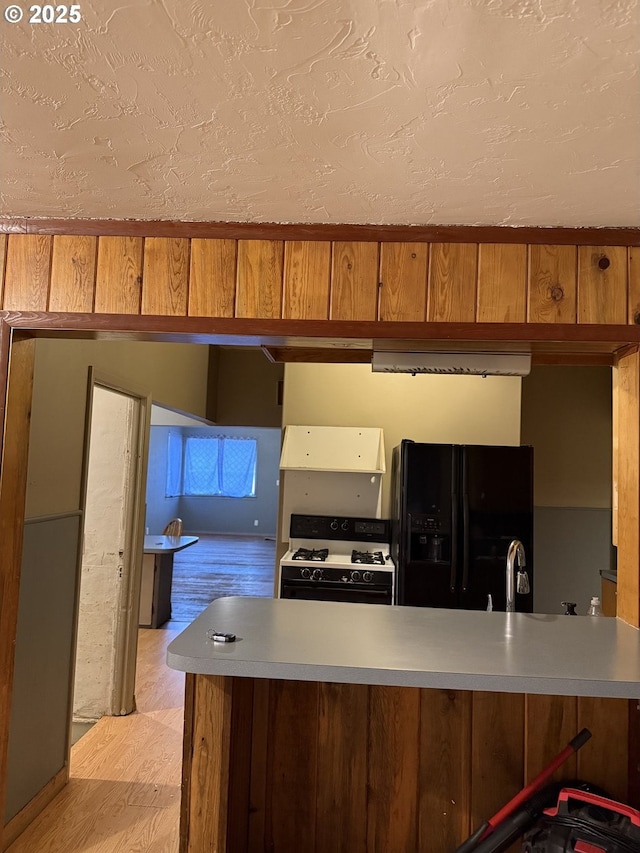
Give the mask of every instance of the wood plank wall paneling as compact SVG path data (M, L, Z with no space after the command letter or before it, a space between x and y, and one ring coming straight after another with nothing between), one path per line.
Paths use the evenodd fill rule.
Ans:
M286 241L284 245L284 270L283 319L314 319L319 320L328 319L329 313L331 254L331 244L317 241Z
M627 323L627 285L628 267L627 252L624 247L599 247L579 246L578 251L578 323L623 324Z
M313 240L241 240L209 238L138 237L2 234L0 238L0 271L5 248L3 308L7 310L37 310L158 315L279 319L459 322L501 322L623 324L640 321L640 247L502 243L336 242ZM97 266L94 271L93 250L97 241Z
M38 235L12 235L8 241L3 302L3 310L47 311L49 287L51 272L51 262L53 237Z
M227 842L227 811L229 788L229 775L233 687L231 679L217 676L198 676L195 681L194 713L192 722L193 750L191 758L191 781L187 818L189 842L186 853L214 853L218 850L225 850ZM212 839L220 839L220 847L212 845ZM206 809L202 809L202 801L207 803Z
M318 727L317 810L315 818L315 838L316 850L334 853L367 853L367 795L368 697L369 688L365 685L335 684L321 683L319 687L319 714ZM344 802L350 802L349 810L344 809Z
M634 247L629 247L628 252L628 286L629 290L628 313L628 322L634 324L640 324L640 248Z
M476 318L478 256L478 244L457 244L435 243L430 248L427 319L430 322L474 322Z
M292 681L272 681L270 686L269 719L269 745L267 775L267 805L264 850L301 851L316 853L316 813L318 750L318 732L316 723L319 715L319 699L318 684Z
M201 796L199 809L194 799L187 811L192 821L206 824L207 829L195 827L190 850L262 853L267 849L288 853L404 853L409 850L450 853L478 826L506 804L563 749L580 728L587 726L594 736L577 754L563 765L556 778L583 778L610 790L613 796L627 801L630 788L628 744L635 743L629 732L630 720L637 719L628 700L524 695L254 679L227 679L198 676L193 729L193 772L185 787L187 799ZM211 798L219 794L229 805L229 819L223 826ZM227 845L214 843L205 833L220 832ZM224 771L229 749L232 757L232 771ZM209 703L201 714L196 703L203 700ZM217 791L228 779L229 791Z
M57 312L85 312L89 313L93 312L96 281L96 270L98 237L57 236L54 238L48 311Z
M192 828L190 824L190 817L192 790L192 762L194 750L194 733L196 684L198 677L192 673L185 673L185 690L181 782L180 824L179 843L180 853L185 853L188 848L188 841Z
M527 246L521 245L496 244L479 244L478 273L477 322L524 322L526 313Z
M371 686L369 695L368 790L367 821L368 852L373 853L402 853L418 849L418 811L416 807L418 795L420 756L420 690Z
M471 794L471 824L474 829L492 816L522 788L524 783L524 696L520 694L474 692L472 701Z
M577 698L568 696L527 695L525 706L526 741L525 746L525 781L528 783L543 770L560 751L557 744L562 744L562 749L579 732L577 720L578 712ZM554 774L553 779L576 777L577 773L576 757L572 756Z
M3 295L5 276L6 256L8 235L4 234L0 236L0 305L3 305Z
M235 308L236 262L237 245L235 240L223 239L196 239L191 240L188 316L201 317L233 317Z
M251 778L251 760L254 680L249 678L233 678L232 699L233 704L230 731L230 751L234 758L230 768L229 779L229 795L227 817L227 834L230 842L229 853L244 853L248 850Z
M612 405L611 409L612 421L611 459L612 471L612 490L611 494L612 512L612 518L611 541L614 546L618 546L618 535L619 495L618 490L620 463L619 440L619 411L620 401L618 383L618 371L614 363L614 367L611 372L612 390Z
M576 248L572 246L532 245L529 249L528 294L528 313L527 320L531 322L554 323L576 323L577 257Z
M181 316L186 316L188 301L189 264L190 242L187 238L165 238L155 237L146 239L145 243L142 300L142 314Z
M95 313L140 314L143 274L143 260L144 242L142 238L134 237L99 237L96 280Z
M282 316L283 260L283 241L254 240L256 241L238 240L236 303L235 317L277 319Z
M332 262L330 320L375 320L378 312L378 244L359 242L337 242L333 244Z
M455 850L472 831L469 820L471 801L471 725L472 693L463 691L423 690L421 694L420 794L419 813L420 818L419 845L414 849L446 851Z
M640 482L637 474L640 469L640 353L635 348L617 360L614 405L617 415L618 448L624 448L624 456L614 468L617 472L618 507L625 507L625 512L618 511L617 524L618 584L617 609L618 617L635 627L640 627L640 580L638 569L640 562Z
M382 243L380 247L380 283L379 318L382 321L424 321L426 317L428 255L429 245L424 243Z
M605 789L614 798L626 802L628 795L628 773L629 713L628 700L620 699L603 699L584 697L578 697L578 728L587 727L594 735L584 747L578 752L577 759L578 774L579 778L594 782Z
M253 695L253 726L251 736L252 749L250 791L250 812L249 816L248 853L265 853L265 843L267 799L268 753L269 731L270 681L266 679L255 679Z
M633 808L640 809L640 703L638 699L628 701L628 729L629 733L628 746L628 795L626 800Z
M27 483L25 473L28 460L28 444L23 437L29 434L35 353L35 339L13 341L9 364L8 395L5 417L5 431L0 472L0 540L2 544L2 560L0 564L0 625L4 629L0 634L0 721L6 724L0 726L0 802L4 809L7 779L7 751L10 729L6 723L10 716L15 655L15 639L17 624L21 565L24 530L24 513ZM4 822L3 810L0 832Z

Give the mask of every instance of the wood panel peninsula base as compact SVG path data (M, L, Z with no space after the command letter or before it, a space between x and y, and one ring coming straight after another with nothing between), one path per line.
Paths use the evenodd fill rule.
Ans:
M187 672L181 830L181 853L338 853L414 853L451 853L473 828L500 808L586 725L594 735L587 745L559 771L561 778L584 778L637 805L637 697L640 693L640 632L617 619L475 612L265 599L229 598L214 601L168 648L168 665ZM236 633L237 643L221 645L206 639L208 628Z

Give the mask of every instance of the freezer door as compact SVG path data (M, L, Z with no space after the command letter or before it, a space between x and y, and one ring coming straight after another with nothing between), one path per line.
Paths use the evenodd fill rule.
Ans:
M514 539L519 539L524 545L531 591L528 595L516 594L516 611L531 612L533 608L533 453L532 447L464 446L461 455L461 511L463 520L461 542L461 573L460 606L465 609L487 609L487 596L491 593L494 610L506 610L506 557L509 544Z
M403 442L401 448L403 512L400 517L398 537L403 541L400 550L402 557L398 564L398 603L411 606L452 607L457 606L456 567L458 535L456 529L457 517L458 451L454 446Z

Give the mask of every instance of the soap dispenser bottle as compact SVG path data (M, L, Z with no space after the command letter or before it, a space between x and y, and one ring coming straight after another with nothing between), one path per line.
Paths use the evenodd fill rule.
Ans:
M602 616L601 602L599 596L595 596L591 598L589 609L588 608L587 615L592 616Z
M565 611L564 615L577 615L575 610L576 606L575 602L561 601L561 605L565 607Z

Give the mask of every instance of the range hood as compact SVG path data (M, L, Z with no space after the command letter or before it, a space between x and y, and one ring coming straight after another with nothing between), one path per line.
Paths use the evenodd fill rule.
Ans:
M513 376L527 376L531 368L531 355L525 353L469 352L373 352L372 367L373 372L424 374L441 374Z

